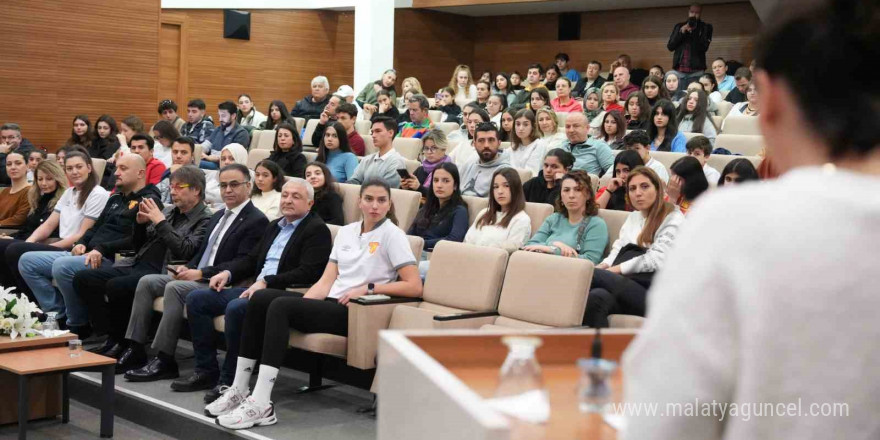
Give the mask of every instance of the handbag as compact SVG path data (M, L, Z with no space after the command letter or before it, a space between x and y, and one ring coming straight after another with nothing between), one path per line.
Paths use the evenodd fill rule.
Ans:
M612 265L612 266L616 266L622 263L643 255L647 252L647 249L631 243L624 246L619 252ZM650 287L654 274L654 272L647 272L645 273L638 273L625 275L621 275L639 284L647 289Z

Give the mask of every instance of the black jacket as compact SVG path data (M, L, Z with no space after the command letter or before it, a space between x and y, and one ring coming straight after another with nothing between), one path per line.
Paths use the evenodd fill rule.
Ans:
M8 177L5 164L8 153L0 153L0 186L7 186L11 185L11 179ZM29 140L22 138L18 146L14 151L21 153L24 157L26 162L27 162L29 154L37 149Z
M321 102L313 102L312 95L308 95L296 103L294 107L290 112L291 117L301 117L307 120L319 118L331 96L329 93Z
M734 89L730 90L725 98L725 101L735 104L747 101L746 95L739 91L739 89L735 87Z
M189 212L185 214L181 213L177 207L167 207L164 211L166 220L154 225L152 223L144 224L135 223L134 230L128 247L123 249L135 249L137 252L134 260L136 265L144 264L159 273L165 273L165 265L177 260L190 260L206 238L205 233L206 227L210 219L210 213L205 203L200 203Z
M572 96L584 98L586 93L588 80L585 75L579 79L572 90ZM601 89L601 87L607 80L603 77L600 74L590 87L590 88L594 88ZM601 102L601 95L600 100Z
M119 140L114 137L106 139L96 138L87 149L92 158L99 158L107 160L120 148Z
M688 45L690 49L690 58L689 67L695 72L707 69L706 58L706 53L711 43L713 30L712 25L702 21L698 21L695 28L691 32L684 34L679 31L687 22L679 23L675 25L667 45L667 49L674 52L673 57L673 70L679 70L684 47Z
M376 112L371 115L370 121L373 122L377 117L382 116L390 117L396 121L398 121L400 116L400 112L396 107L392 105L389 110L383 113Z
M292 149L286 152L278 150L272 152L269 157L268 160L272 161L279 165L287 176L304 178L307 164L307 160L301 152Z
M453 104L436 107L434 110L438 110L447 115L447 116L444 122L453 122L461 124L462 123L461 119L462 111L461 107L454 103Z
M285 246L281 256L276 274L264 278L268 288L282 289L294 284L313 284L319 280L326 267L332 247L332 240L330 230L319 216L309 212L302 220ZM265 230L259 243L246 257L238 258L229 263L227 268L232 274L232 281L238 283L249 278L256 278L262 270L270 248L281 229L278 224L284 217L271 221Z
M153 185L149 184L139 191L125 195L118 192L111 195L95 224L84 234L76 244L86 245L87 251L98 250L104 257L112 260L116 251L131 250L131 239L132 229L136 222L136 217L138 210L138 203L145 198L153 199L161 209L162 207L160 191Z
M547 189L547 183L543 175L543 171L540 171L537 177L535 177L527 181L523 186L524 194L527 202L536 203L545 203L555 205L555 201L558 199L560 191L560 185L558 184L552 189Z
M320 199L316 199L312 207L311 212L318 215L326 224L331 224L341 226L345 224L344 219L343 202L342 198L339 194L334 192L335 193L325 193Z
M36 209L26 217L25 221L20 228L12 237L19 240L25 240L40 226L47 220L54 210L54 207L49 209L49 202L60 188L56 188L56 192L42 195L39 200ZM54 238L58 236L58 227L49 236Z
M226 269L229 264L235 259L245 257L258 243L269 222L265 215L248 200L239 214L228 228L219 244L212 266L201 268L204 278L209 278ZM198 250L188 263L186 267L196 269L205 252L210 252L207 246L209 240L227 210L223 209L215 213L211 218L206 229L205 238Z

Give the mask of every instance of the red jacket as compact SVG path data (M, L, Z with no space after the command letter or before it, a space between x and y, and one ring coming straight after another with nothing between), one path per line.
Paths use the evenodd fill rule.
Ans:
M162 176L166 170L166 167L162 161L154 157L147 163L146 170L146 183L155 185L161 180Z
M365 144L363 139L357 131L352 131L348 136L349 147L356 156L365 156Z

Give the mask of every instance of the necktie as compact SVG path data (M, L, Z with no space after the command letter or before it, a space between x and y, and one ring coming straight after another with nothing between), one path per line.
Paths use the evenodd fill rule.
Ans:
M213 230L198 266L198 268L206 267L209 261L215 243L229 218L232 214L232 210L226 209L224 214L221 220Z

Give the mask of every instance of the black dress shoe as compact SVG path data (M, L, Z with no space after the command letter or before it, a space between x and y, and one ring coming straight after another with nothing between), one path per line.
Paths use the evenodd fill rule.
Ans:
M92 337L92 331L90 325L85 325L83 326L68 326L68 330L72 333L77 335L79 339L86 343L88 338Z
M121 343L115 343L110 349L103 353L104 356L113 358L118 360L124 353L126 349L125 345Z
M221 396L224 391L220 389L228 385L218 382L216 386L215 386L206 393L203 400L207 405L213 402Z
M106 353L119 344L116 341L108 337L101 346L89 349L88 351L96 354L103 355L107 355Z
M129 347L117 358L116 369L116 374L121 374L127 371L142 368L147 362L146 354L142 347L140 348Z
M217 376L207 374L207 373L195 372L188 377L178 379L172 382L171 386L172 390L180 392L191 392L211 389L217 384L218 378Z
M132 382L149 382L167 379L179 378L178 365L172 360L170 362L159 357L155 357L141 368L127 371L124 376L125 379Z

